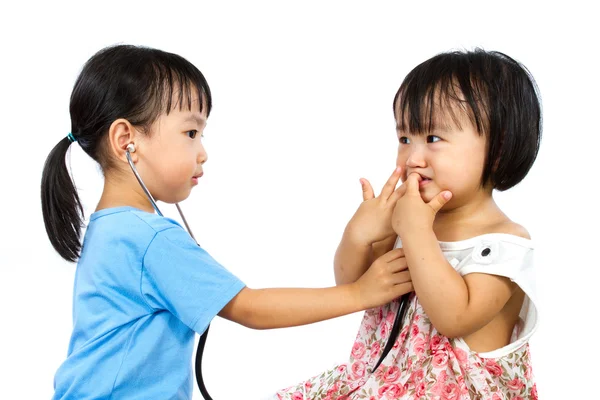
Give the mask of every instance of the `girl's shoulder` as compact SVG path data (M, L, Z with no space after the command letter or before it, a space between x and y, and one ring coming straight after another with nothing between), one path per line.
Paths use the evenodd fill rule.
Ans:
M511 235L519 237L526 239L531 240L531 237L527 229L523 226L510 220L506 220L508 221L503 221L490 227L490 233L495 233Z
M502 221L491 224L469 232L464 232L460 235L456 235L453 239L447 240L439 240L442 250L469 250L475 252L479 251L481 246L485 247L491 244L503 244L503 253L509 252L513 249L521 248L530 250L534 248L534 243L527 229L524 226L507 219Z

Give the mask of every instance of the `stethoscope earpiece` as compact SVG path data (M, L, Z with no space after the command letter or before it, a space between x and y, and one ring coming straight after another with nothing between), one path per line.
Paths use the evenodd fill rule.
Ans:
M131 153L134 153L136 151L135 146L133 143L131 143L127 145L126 150Z

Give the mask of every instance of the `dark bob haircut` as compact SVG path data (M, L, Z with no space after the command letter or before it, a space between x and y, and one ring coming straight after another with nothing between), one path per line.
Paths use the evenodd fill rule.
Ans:
M118 45L102 49L87 61L75 83L70 99L71 134L85 152L105 170L112 165L107 150L106 139L109 128L114 121L121 118L125 119L145 133L149 134L149 127L164 113L168 114L177 107L191 110L194 96L199 95L198 107L208 115L212 105L210 89L202 73L192 64L181 56L156 49L127 45ZM81 248L80 238L83 221L83 207L66 165L66 154L71 144L66 131L62 140L52 149L45 162L41 184L42 211L47 233L54 248L65 260L74 261L78 258Z
M542 119L540 99L537 85L528 70L518 62L503 53L476 49L472 51L456 51L439 54L415 67L404 79L394 99L394 112L400 131L422 134L431 132L434 128L435 114L441 111L452 117L456 125L460 128L459 120L452 109L459 109L468 117L480 135L486 134L488 141L488 152L482 176L482 186L490 182L496 190L504 191L516 185L527 175L538 154L542 131Z

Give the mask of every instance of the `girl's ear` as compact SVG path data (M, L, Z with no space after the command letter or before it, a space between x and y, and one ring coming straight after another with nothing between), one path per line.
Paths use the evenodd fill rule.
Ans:
M116 159L127 162L126 154L125 151L128 145L132 143L135 145L136 136L140 135L130 122L125 119L121 118L114 121L109 128L108 137L109 141L108 145L110 154ZM136 157L133 152L130 152L134 162L136 161Z

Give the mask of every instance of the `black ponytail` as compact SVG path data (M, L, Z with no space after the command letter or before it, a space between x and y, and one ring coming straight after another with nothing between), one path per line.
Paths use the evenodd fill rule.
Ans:
M51 243L57 252L66 260L73 262L77 260L81 247L80 239L83 222L83 210L82 205L66 164L66 154L72 142L65 136L52 150L48 156L45 163L42 176L41 189L42 209L46 231Z
M82 150L99 163L104 172L113 167L113 161L107 149L106 136L111 125L116 119L124 118L147 134L151 125L163 113L167 114L176 107L192 109L193 97L199 96L198 107L201 113L204 109L209 116L212 104L210 89L202 73L192 64L181 56L155 49L129 45L118 45L102 49L86 62L76 82L71 95L70 107L72 139L77 141ZM81 250L81 230L84 218L82 205L66 164L66 155L72 140L65 136L51 151L44 166L41 188L42 209L46 231L53 246L66 261L77 261Z

